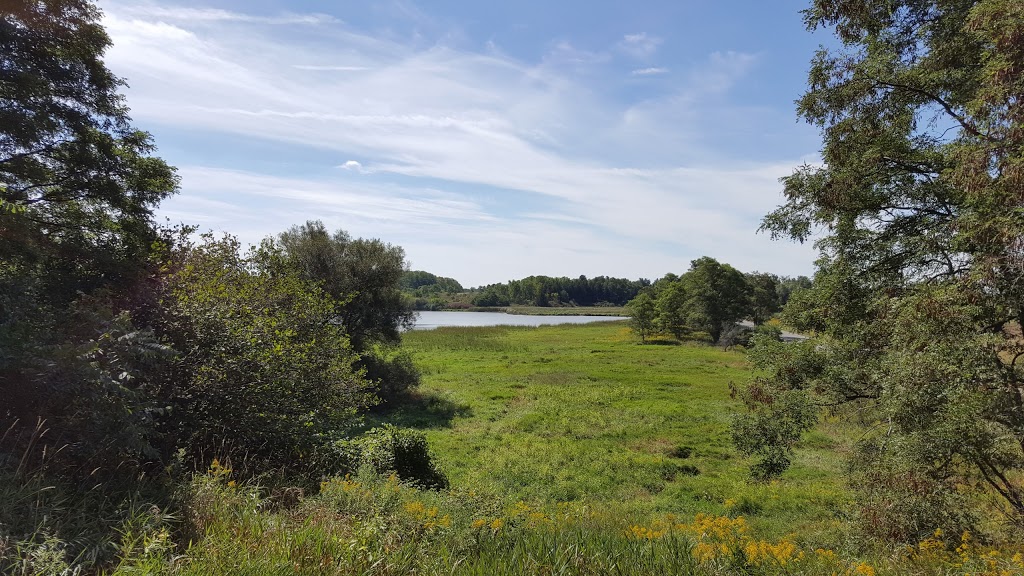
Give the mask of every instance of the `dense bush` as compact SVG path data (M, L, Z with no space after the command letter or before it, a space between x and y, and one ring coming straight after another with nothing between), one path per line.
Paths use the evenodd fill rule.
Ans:
M404 481L415 483L428 488L444 488L448 486L448 479L436 466L431 457L425 436L420 432L414 430L399 428L389 424L369 431L366 435L358 441L359 448L359 464L370 467L380 473L394 472Z
M370 383L374 392L383 403L391 402L399 399L408 392L420 385L421 375L410 354L403 350L394 351L385 349L363 357L362 363L366 371L366 378Z
M344 433L354 422L358 413L372 402L367 383L354 365L357 358L351 349L344 326L334 321L335 301L315 285L292 274L279 254L269 245L242 255L238 241L228 236L218 241L208 236L197 245L183 244L172 257L173 270L165 279L159 327L167 343L179 353L172 365L164 374L159 396L171 409L161 423L169 436L167 448L183 448L200 462L216 456L234 455L260 465L291 466L314 452L319 445Z

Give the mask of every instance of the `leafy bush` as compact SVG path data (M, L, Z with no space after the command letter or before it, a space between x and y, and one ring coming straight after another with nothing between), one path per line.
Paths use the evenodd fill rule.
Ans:
M387 351L378 351L377 353L364 355L361 362L366 371L366 378L371 382L374 391L380 400L386 403L399 399L403 394L420 385L421 375L410 354L405 351L392 352L389 356Z
M394 472L403 480L431 488L444 488L448 486L448 479L436 466L431 457L425 436L420 432L415 430L399 428L392 425L385 425L371 430L358 442L360 447L360 465L371 467L379 473Z
M356 423L358 413L372 402L368 384L354 366L356 359L343 326L334 321L335 302L315 285L296 276L272 247L265 246L244 256L236 239L229 237L217 241L207 235L199 245L184 245L173 257L174 271L164 281L164 306L159 323L165 338L179 353L171 369L166 372L160 395L172 409L163 422L174 442L166 449L184 448L196 461L207 462L214 456L236 456L235 467L243 456L255 466L293 467Z

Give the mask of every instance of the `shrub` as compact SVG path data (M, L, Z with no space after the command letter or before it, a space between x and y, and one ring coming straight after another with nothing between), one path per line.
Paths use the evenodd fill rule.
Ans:
M425 436L421 432L409 429L398 428L391 424L372 429L358 441L360 447L359 462L361 466L369 466L379 473L394 472L403 480L421 485L428 488L444 488L448 486L448 479L436 466L431 457Z
M367 354L362 358L361 363L366 371L366 378L371 382L374 391L380 400L386 403L399 399L403 394L420 385L421 375L410 354L406 351L399 351L387 356L388 352L380 351L374 354Z
M335 302L318 287L294 275L270 245L243 256L236 239L215 240L209 237L197 246L183 246L172 260L176 270L167 277L160 327L165 338L179 354L166 376L160 392L170 411L164 422L174 444L165 449L184 448L197 463L214 456L233 457L236 468L243 464L252 471L301 466L330 439L336 438L355 423L359 412L371 403L368 385L354 365L357 358L350 346L345 327L334 321Z

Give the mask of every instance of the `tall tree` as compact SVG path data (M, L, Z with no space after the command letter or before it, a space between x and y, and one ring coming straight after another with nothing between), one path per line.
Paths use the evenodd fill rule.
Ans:
M5 399L0 418L34 423L39 418L47 419L53 441L72 446L61 454L129 453L135 457L146 444L138 421L145 418L139 393L140 368L146 364L147 351L159 349L152 334L135 324L129 313L138 307L151 266L150 249L158 237L150 216L158 202L176 190L177 182L173 169L154 156L150 136L132 127L120 89L125 83L106 68L101 57L111 42L99 23L100 11L84 0L14 0L0 4L0 351L0 396Z
M778 291L780 285L779 278L773 274L756 272L745 275L750 289L750 300L752 320L757 324L761 324L771 318L780 308L780 299Z
M804 14L808 28L833 28L843 48L820 51L812 62L807 93L799 100L799 114L824 131L823 166L802 166L784 180L786 202L764 219L763 229L805 242L815 230L821 230L819 267L812 287L792 299L785 312L792 325L819 332L817 341L764 365L770 376L755 382L746 397L753 413L737 422L735 434L745 450L771 458L788 448L815 419L800 417L806 406L856 407L868 426L855 465L865 492L863 518L880 534L909 539L942 523L963 523L962 506L949 505L968 486L982 486L1001 497L1007 510L1024 520L1024 376L1019 360L1024 354L1024 213L1021 202L1024 179L1024 4L1016 0L934 1L816 0Z
M294 226L279 236L280 243L290 261L294 263L305 278L321 283L325 291L339 301L338 317L347 330L354 349L364 353L374 344L398 344L401 330L413 325L415 314L401 292L401 281L407 267L403 248L377 240L353 239L342 229L330 235L321 221L310 221L300 226Z
M44 262L52 282L46 287L68 298L102 284L109 284L130 273L145 256L154 237L150 214L158 202L176 190L177 181L172 168L151 155L154 148L149 135L132 127L120 88L125 84L105 67L101 56L111 42L98 21L101 13L83 0L13 0L0 10L0 258L30 267Z
M677 338L682 338L688 330L687 325L687 292L684 283L678 279L672 280L667 275L664 281L659 281L660 287L657 283L654 288L659 288L655 304L657 315L657 327L662 331L670 333Z
M723 331L730 324L740 320L750 313L749 287L744 274L727 264L722 264L710 257L703 257L692 261L690 270L683 276L687 297L686 310L688 326L709 332L713 342L717 343Z

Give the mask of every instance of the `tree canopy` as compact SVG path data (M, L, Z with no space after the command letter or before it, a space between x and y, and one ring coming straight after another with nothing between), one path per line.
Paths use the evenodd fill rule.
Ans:
M623 306L651 282L644 279L633 281L626 279L601 276L590 278L582 275L576 278L539 276L531 276L518 280L484 286L474 300L474 304L481 306L507 306L512 305L551 306L570 305L587 306L605 304L616 306Z
M695 331L706 333L714 343L719 343L724 333L731 333L739 321L751 317L760 324L778 311L780 279L775 275L756 273L746 275L729 265L708 257L702 257L692 261L690 269L682 275L668 273L640 295L650 300L654 316L644 335L657 331L671 334L677 338L683 338L687 333Z
M330 235L321 221L309 221L300 226L294 226L280 235L278 240L286 256L306 279L320 283L324 290L338 301L338 319L346 327L354 349L363 352L375 343L394 344L399 343L401 330L410 326L414 321L414 313L400 291L401 281L407 268L403 249L375 239L353 239L342 229Z
M804 242L817 234L820 258L812 289L795 294L784 313L792 326L818 332L817 340L763 364L770 375L754 383L746 395L752 414L739 420L735 432L742 448L785 466L785 453L814 420L806 408L858 409L867 430L853 463L864 493L862 517L878 534L910 539L943 523L952 526L970 521L955 502L967 485L999 495L1008 513L1024 518L1024 388L1019 358L1024 356L1024 233L1021 193L1024 184L1024 4L1010 0L960 1L895 0L890 2L817 0L804 14L808 28L832 28L843 46L818 52L812 63L807 91L797 104L800 115L824 133L823 166L802 166L784 180L785 203L764 219L763 230ZM904 514L885 513L896 500Z

